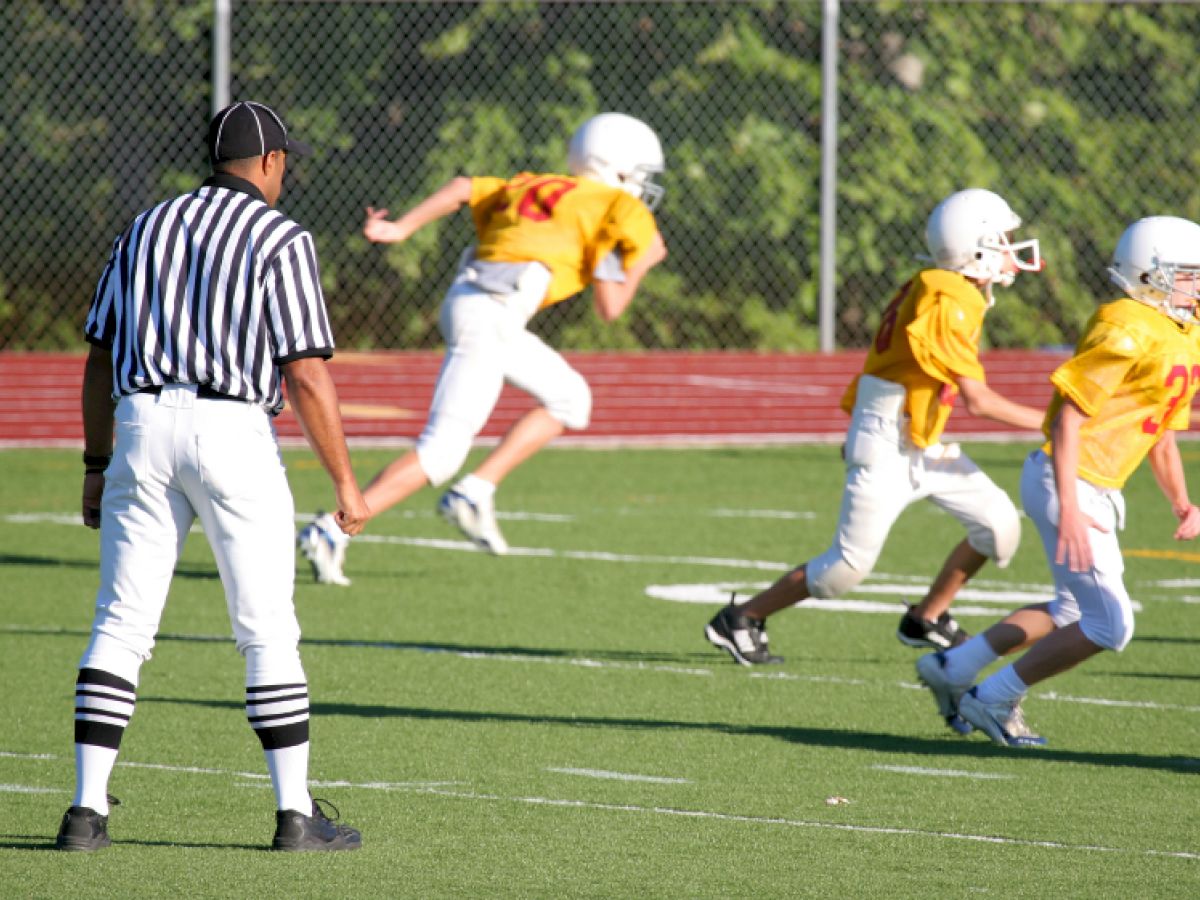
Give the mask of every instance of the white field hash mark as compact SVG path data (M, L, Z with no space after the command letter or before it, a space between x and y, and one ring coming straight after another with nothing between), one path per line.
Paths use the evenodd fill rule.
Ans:
M584 768L556 767L547 767L546 771L554 773L580 776L601 779L660 784L690 784L691 780L684 778L643 775Z
M962 778L982 780L1015 780L1016 776L1007 774L974 772L961 770L931 768L912 766L877 764L869 767L874 770L897 773L949 778Z
M549 807L649 814L660 816L690 818L757 825L815 829L865 834L926 837L949 840L1041 848L1050 850L1116 853L1140 856L1200 860L1200 853L1128 848L1034 840L1001 836L939 831L900 827L859 825L846 823L734 814L703 810L629 804L615 804L578 800L529 796L507 796L449 789L461 782L378 782L314 781L313 785L415 793L456 799L491 802L516 803ZM249 774L236 771L146 763L118 763L123 765L188 774L222 774L242 780ZM6 757L44 760L61 758L50 754L26 754L3 752ZM261 781L262 775L254 775Z

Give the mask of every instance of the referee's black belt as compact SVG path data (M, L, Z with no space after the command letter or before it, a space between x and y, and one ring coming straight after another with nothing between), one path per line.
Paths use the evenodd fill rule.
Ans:
M248 402L241 398L219 392L214 389L209 385L198 385L196 393L197 397L205 399L220 400L240 402ZM158 385L149 385L137 389L134 393L139 393L156 395L160 395L162 391L162 386Z

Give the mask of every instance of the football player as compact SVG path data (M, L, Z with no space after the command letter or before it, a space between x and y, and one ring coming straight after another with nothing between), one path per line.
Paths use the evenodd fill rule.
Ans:
M1126 296L1098 307L1072 357L1050 376L1056 391L1042 426L1049 441L1028 457L1022 471L1021 496L1024 509L1039 530L1056 588L1052 601L1020 610L954 650L930 654L918 660L918 674L933 692L942 716L958 715L1002 746L1040 746L1047 742L1028 728L1018 706L1030 687L1105 650L1121 651L1133 637L1133 608L1122 579L1123 563L1116 532L1124 525L1123 484L1146 456L1176 519L1175 540L1190 540L1200 534L1200 510L1190 502L1175 432L1188 428L1190 404L1200 384L1200 328L1196 327L1200 280L1200 225L1181 218L1157 215L1130 224L1118 241L1109 274ZM970 684L987 664L1032 643L1027 653L974 687Z
M960 393L969 412L1013 427L1036 431L1043 413L1005 398L988 387L978 353L984 315L993 303L993 286L1011 284L1018 271L1040 271L1042 263L1037 239L1013 243L1009 235L1022 223L1004 199L989 190L969 189L951 194L934 209L927 222L926 241L934 263L901 286L886 307L862 372L848 388L841 404L852 416L844 447L846 474L840 517L833 543L825 553L796 568L742 605L728 604L705 626L706 639L745 666L781 661L769 651L764 621L771 615L809 597L835 598L855 588L871 571L898 515L913 502L926 498L960 520L968 536L953 549L925 598L902 617L897 637L909 646L950 647L966 637L947 611L957 592L990 558L1004 568L1017 550L1020 530L1018 514L1010 498L956 446L939 442L955 399Z
M421 227L469 205L475 227L477 244L464 253L456 276L442 304L439 324L447 346L427 421L414 449L379 471L363 494L374 516L429 484L442 485L455 475L492 412L506 381L531 394L540 404L518 420L478 468L442 494L437 509L483 550L502 556L509 548L496 522L493 497L498 485L514 468L567 429L587 428L593 399L587 382L562 356L525 328L531 316L592 286L595 310L604 321L616 320L630 303L644 275L668 255L652 211L664 193L654 179L665 168L661 145L653 130L641 120L619 113L603 113L584 122L570 139L566 175L522 173L510 178L461 176L454 178L395 221L387 220L387 210L368 208L363 232L371 242L402 243ZM348 583L342 570L346 538L325 516L300 531L299 544L320 582Z

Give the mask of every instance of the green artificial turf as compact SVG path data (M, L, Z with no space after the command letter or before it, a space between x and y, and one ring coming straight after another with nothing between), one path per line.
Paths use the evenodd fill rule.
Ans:
M75 666L86 642L97 576L98 536L78 524L80 468L74 450L0 451L0 553L5 585L0 634L4 729L0 742L0 895L7 897L967 897L1192 897L1200 895L1200 617L1200 546L1173 542L1174 520L1145 467L1127 487L1126 582L1140 607L1133 644L1035 688L1026 703L1027 718L1051 743L1041 751L1009 751L946 730L912 668L919 654L893 637L903 599L914 600L962 534L956 522L925 503L906 510L852 610L791 609L770 620L771 645L787 662L767 669L743 669L706 643L701 631L729 589L748 594L828 546L843 479L835 446L740 449L547 451L516 472L497 497L513 555L498 559L470 549L435 513L430 489L380 516L348 551L349 588L316 585L298 557L296 599L313 707L312 787L364 833L360 853L296 855L266 853L273 829L273 800L257 740L243 718L242 673L211 554L199 531L188 541L110 789L123 803L111 815L112 848L92 855L53 853L52 838L73 791L72 707ZM1008 570L985 567L960 605L962 625L974 633L1026 601L1049 598L1047 566L1033 528ZM331 504L331 491L309 452L288 451L289 475L303 517ZM968 451L1014 498L1026 445L981 444ZM365 482L392 454L356 450L355 467ZM1186 466L1196 472L1194 445L1184 445Z

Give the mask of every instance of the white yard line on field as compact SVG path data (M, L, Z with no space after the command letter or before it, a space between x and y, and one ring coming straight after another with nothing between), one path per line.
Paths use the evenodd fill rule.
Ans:
M421 793L460 799L525 804L564 808L640 813L672 817L681 817L760 825L818 829L867 834L925 837L1015 846L1033 847L1054 850L1120 853L1132 855L1200 860L1200 853L1139 849L1035 840L1000 836L938 831L899 827L859 825L846 823L731 814L711 811L627 804L613 804L588 801L523 796L506 796L431 788L416 790Z
M635 813L676 818L687 818L755 825L814 829L864 834L920 837L1011 846L1032 847L1058 851L1074 851L1116 853L1139 856L1200 860L1200 853L1119 847L1026 839L1022 838L898 827L725 813L707 810L611 803L532 796L509 796L465 790L450 790L457 782L360 782L312 781L314 786L407 792L462 800L522 804L555 808ZM247 774L231 770L202 769L147 763L117 763L122 765L192 774L223 774L243 780ZM8 752L2 755L13 758L60 759L46 754L21 754Z

